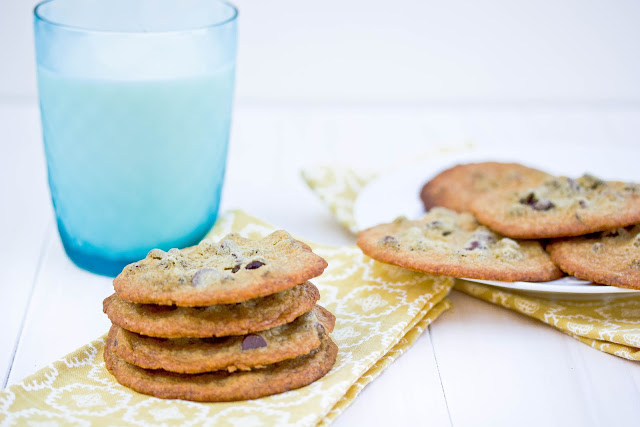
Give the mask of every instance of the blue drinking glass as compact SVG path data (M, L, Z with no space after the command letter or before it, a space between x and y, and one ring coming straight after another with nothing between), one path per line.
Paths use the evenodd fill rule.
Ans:
M47 162L49 184L60 236L67 254L75 264L90 271L111 276L118 274L125 265L145 257L151 248L185 247L197 243L216 221L225 170L234 84L237 30L237 9L230 4L215 0L47 0L35 7L34 14L38 84L44 144Z

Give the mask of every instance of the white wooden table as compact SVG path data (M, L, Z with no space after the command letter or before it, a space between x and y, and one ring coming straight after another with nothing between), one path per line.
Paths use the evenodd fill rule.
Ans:
M268 105L242 105L236 107L222 209L239 208L308 239L323 243L350 244L355 239L340 228L323 205L306 188L298 176L302 166L323 163L381 170L423 156L436 146L472 142L476 144L506 144L511 150L525 144L545 143L599 145L604 150L623 150L640 141L640 107L632 105L418 105L411 107ZM595 350L545 325L453 291L451 299L455 305L422 335L417 344L367 387L335 424L341 426L408 425L455 426L574 425L589 426L637 424L640 419L640 365ZM79 270L65 256L55 226L47 185L37 106L29 101L0 102L0 280L3 297L0 315L0 375L2 387L13 383L107 331L110 322L102 312L102 300L112 292L110 279Z

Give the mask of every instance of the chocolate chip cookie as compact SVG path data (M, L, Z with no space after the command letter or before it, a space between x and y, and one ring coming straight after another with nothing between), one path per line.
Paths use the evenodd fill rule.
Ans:
M592 281L597 283L629 288L640 289L640 224L632 227L614 229L586 236L557 240L550 243L547 248L551 255L552 260L564 271L579 278Z
M536 186L552 176L544 172L515 163L484 162L480 163L462 164L448 169L438 174L424 185L421 191L420 196L426 211L433 207L440 206L459 212L469 212L471 203L478 195L499 189L527 186Z
M316 306L313 310L301 316L293 322L253 334L220 338L188 338L166 339L149 337L133 333L117 327L113 347L115 353L127 362L146 369L163 369L167 371L182 373L199 373L220 370L226 370L230 372L259 368L309 353L319 347L324 336L333 331L335 317L322 307Z
M312 252L307 245L291 237L287 232L279 230L260 240L246 239L237 234L230 234L216 244L206 240L198 245L181 250L173 249L167 252L157 249L151 250L145 259L128 265L114 280L114 287L119 298L126 301L147 304L173 305L189 307L236 303L286 290L321 274L327 265L326 261Z
M500 235L479 224L470 213L459 213L443 208L432 208L421 220L409 220L403 217L397 219L391 223L375 226L359 233L357 243L366 255L379 261L430 274L467 278L507 281L551 281L564 275L553 263L538 241L517 241Z
M234 304L227 304L198 307L181 307L131 303L120 299L114 294L103 301L103 310L114 324L130 331L149 336L165 338L198 337L218 337L232 335L242 335L275 327L290 322L312 309L320 297L318 289L311 282L305 282L292 288L270 295Z
M541 185L524 188L497 190L478 195L471 203L471 211L481 223L509 237L527 239L550 238L576 236L640 223L640 185L631 183L604 181L591 175L584 175L577 179L562 177L553 177L544 181Z
M206 402L234 401L254 399L295 389L310 384L328 373L336 360L338 349L331 339L325 334L319 347L308 354L253 370L236 372L220 371L198 374L183 374L159 370L148 370L128 363L113 352L117 329L112 328L107 339L104 354L106 367L119 383L138 392L165 399L181 399Z

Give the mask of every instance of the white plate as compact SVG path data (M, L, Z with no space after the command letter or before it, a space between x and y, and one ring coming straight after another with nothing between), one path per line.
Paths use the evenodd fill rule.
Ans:
M373 181L361 191L354 205L354 218L359 229L364 229L382 223L391 221L397 217L403 215L414 219L422 216L424 211L419 195L420 189L425 182L441 171L460 163L494 160L499 161L514 161L559 175L578 176L586 172L609 180L640 181L638 162L640 158L640 149L626 149L623 154L618 150L561 145L550 147L540 146L524 148L518 148L518 152L513 152L507 147L477 150L468 150L464 152L434 155L431 159L382 176ZM604 295L619 296L631 294L640 295L640 291L608 286L597 286L573 277L567 277L549 282L504 282L469 279L476 282L538 294L575 297Z

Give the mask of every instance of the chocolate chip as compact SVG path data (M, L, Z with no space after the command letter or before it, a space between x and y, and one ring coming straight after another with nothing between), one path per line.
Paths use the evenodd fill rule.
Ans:
M469 251L477 249L486 249L486 247L483 243L478 240L472 240L469 245L464 248L465 250L469 250Z
M551 209L555 207L555 206L551 201L547 200L540 200L531 207L535 210L542 211L546 211Z
M426 227L429 228L434 228L438 229L442 227L444 225L442 221L438 220L433 220L427 223L426 222Z
M237 264L233 267L228 267L223 270L229 271L228 270L232 271L230 272L236 274L237 272L241 268L241 264Z
M250 270L256 269L266 264L260 261L254 260L245 266L245 269Z
M242 342L242 350L247 350L261 348L267 346L266 340L261 336L256 334L250 334L245 336Z
M602 233L602 237L615 237L619 236L619 232L618 229L613 229L615 230L609 230Z
M587 204L586 200L582 199L580 199L579 202L579 206L582 208L586 208L587 206Z
M442 234L443 236L447 236L453 233L451 232L453 231L444 231Z
M535 195L535 194L531 192L525 197L520 199L519 201L521 204L530 205L531 205L537 202L538 200Z
M529 206L535 210L542 211L546 211L555 207L555 205L549 200L541 200L537 198L533 192L530 192L525 198L520 199L520 204L524 204Z

